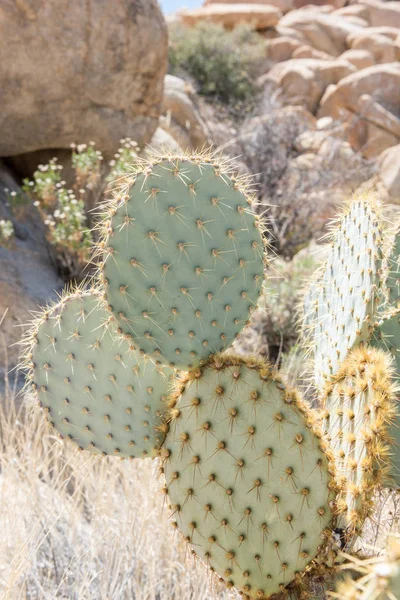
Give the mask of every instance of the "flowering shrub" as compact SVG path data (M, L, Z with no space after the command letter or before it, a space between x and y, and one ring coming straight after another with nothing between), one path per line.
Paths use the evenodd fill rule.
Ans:
M137 143L130 139L121 139L121 147L109 164L110 169L107 176L103 162L102 152L95 149L95 143L72 145L72 166L74 170L74 182L70 190L62 176L63 167L54 157L47 165L39 165L31 180L24 180L23 190L33 199L33 204L39 212L46 227L46 237L54 249L61 274L67 279L80 279L84 268L90 257L90 250L92 243L92 234L89 228L87 208L95 206L102 196L110 192L113 183L126 173L134 170L139 151Z
M14 228L12 222L9 220L0 219L0 245L6 247L8 247L14 234Z

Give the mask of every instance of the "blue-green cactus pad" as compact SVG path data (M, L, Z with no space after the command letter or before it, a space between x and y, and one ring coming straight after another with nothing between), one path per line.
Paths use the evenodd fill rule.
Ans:
M172 370L155 366L150 360L145 361L116 333L114 320L105 309L98 293L77 291L63 299L51 309L44 312L34 326L32 333L32 376L37 395L50 423L57 429L62 436L70 439L81 448L93 453L132 458L156 456L164 437L159 427L163 425L163 418L166 407L165 402Z
M246 323L250 312L257 303L264 272L264 248L258 218L253 214L248 199L235 179L219 165L200 157L191 159L185 158L167 158L151 164L135 180L125 194L120 195L110 212L110 218L105 227L103 278L106 299L125 334L131 335L138 350L162 363L184 368L198 364L212 354L228 347Z

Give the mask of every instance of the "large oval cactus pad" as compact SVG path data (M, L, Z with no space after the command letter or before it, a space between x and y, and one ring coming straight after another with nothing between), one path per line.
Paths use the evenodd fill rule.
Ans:
M309 340L313 354L315 381L318 388L322 390L326 381L335 374L350 350L369 338L371 319L377 309L377 291L380 285L380 280L382 257L382 229L378 207L373 196L365 195L354 199L344 211L331 235L331 251L319 279L313 283L309 294L305 298L305 313L304 318L310 331Z
M265 362L229 356L216 356L203 368L192 371L182 379L173 403L177 401L163 449L166 488L171 504L171 513L176 525L197 554L231 586L238 588L248 597L263 598L277 592L293 580L297 572L305 569L317 554L329 532L326 528L333 524L330 500L332 481L328 451L297 393L288 389Z
M141 352L161 362L182 368L198 364L211 354L228 347L246 323L250 313L257 303L264 272L264 247L259 227L260 222L250 208L251 199L243 192L240 182L232 177L227 166L201 155L193 157L169 157L156 159L137 175L129 189L117 197L104 224L104 262L102 268L106 299L124 332L132 337Z
M389 428L396 419L396 397L397 389L392 380L393 372L391 357L378 349L361 346L353 350L341 366L338 372L327 385L321 403L324 407L323 418L330 445L335 455L335 461L340 490L337 503L339 512L343 515L338 522L351 534L360 533L363 523L373 509L373 497L378 487L384 480L390 469L391 440L389 434Z
M93 453L132 458L156 456L164 437L165 426L163 417L166 409L165 400L169 391L169 380L173 372L170 368L163 369L149 361L144 361L126 341L117 335L114 320L105 309L99 292L78 290L64 296L58 304L42 313L34 324L29 335L30 343L29 356L32 380L41 406L45 411L50 422L62 436L70 439L81 448Z

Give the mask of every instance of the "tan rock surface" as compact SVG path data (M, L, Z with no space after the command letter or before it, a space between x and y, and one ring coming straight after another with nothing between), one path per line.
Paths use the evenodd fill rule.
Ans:
M245 4L254 4L263 5L274 6L279 9L282 13L286 13L294 8L293 0L246 0ZM214 4L243 4L245 0L205 0L204 5L206 6Z
M248 24L258 30L265 29L277 25L282 14L276 7L262 4L248 4L244 3L238 4L229 4L217 3L201 7L197 9L181 11L180 18L185 25L194 26L200 22L207 21L221 25L228 29L231 29L241 24Z
M320 100L325 91L330 84L334 84L356 70L349 62L337 59L333 60L325 60L300 58L291 60L275 65L262 79L263 83L272 82L277 86L280 96L284 103L305 106L310 112L314 112L317 108Z
M380 155L378 160L379 170L378 175L385 188L388 193L390 200L400 203L400 144L399 144L386 150Z
M162 122L163 128L172 135L172 136L183 149L193 149L200 148L210 141L207 132L207 127L195 106L195 95L192 87L179 77L168 75L165 78L162 112L164 118Z
M330 116L345 122L348 129L349 140L353 148L360 150L366 157L375 157L388 147L398 144L400 140L400 63L391 63L367 68L343 79L336 85L329 86L321 100L318 117Z
M348 49L347 40L348 36L363 30L364 26L353 24L345 17L332 14L324 14L309 8L304 9L287 13L280 21L279 26L291 29L295 29L309 46L333 56L338 56Z
M398 57L398 50L394 41L385 35L375 34L370 33L369 28L356 36L350 36L349 45L353 50L365 50L371 53L374 57L375 63L379 64L395 62Z
M373 54L367 50L362 50L350 49L341 54L340 58L349 62L355 66L359 70L375 65L375 62Z
M73 142L96 141L97 148L109 155L118 150L120 138L131 137L141 145L149 140L157 126L162 97L163 80L167 64L167 30L157 0L126 0L122 2L71 2L67 0L46 0L46 2L0 2L0 59L2 66L0 79L1 125L0 156L8 156L48 148L67 148Z
M270 39L266 41L266 57L271 61L275 63L282 62L288 60L292 57L292 53L301 46L301 42L290 37L286 36L282 36L274 39Z
M359 0L359 3L364 5L368 8L370 25L374 27L377 26L387 26L400 28L400 3L396 1L383 2L378 0Z

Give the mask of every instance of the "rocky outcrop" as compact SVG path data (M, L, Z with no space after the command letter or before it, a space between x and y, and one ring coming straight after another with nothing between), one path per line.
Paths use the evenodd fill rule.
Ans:
M367 50L363 50L349 49L341 55L340 59L350 62L353 66L359 70L375 65L375 62L373 54Z
M320 51L322 51L332 56L338 56L348 49L347 42L347 38L350 34L358 32L368 25L365 21L363 25L353 23L343 16L332 14L325 14L316 11L311 8L304 8L304 9L290 12L280 20L279 26L291 29L297 31L297 36L303 39L304 43Z
M98 148L108 156L118 150L120 138L131 137L141 145L149 141L157 126L161 106L163 82L167 64L167 30L157 0L126 0L122 2L70 2L66 0L46 0L46 2L8 2L0 4L0 32L1 40L0 59L2 66L0 78L1 126L0 156L9 156L49 148L68 148L71 143L95 141Z
M276 92L285 104L292 104L304 106L311 112L315 112L318 107L319 102L325 91L329 85L336 83L356 70L349 62L337 59L333 60L309 59L299 58L294 59L275 65L262 80L263 83L272 82L277 88Z
M290 59L294 51L302 45L301 42L287 36L283 36L273 39L267 40L266 45L266 55L269 60L274 63L283 62Z
M196 96L193 88L182 79L168 74L165 78L163 103L162 104L162 127L175 139L179 146L185 149L195 149L200 148L210 141L207 131L207 127L195 105L196 100Z
M391 37L387 35L371 32L370 28L369 28L355 35L354 34L349 36L347 41L351 49L358 50L365 50L369 52L373 55L375 64L384 63L388 63L395 62L400 56L399 50L396 45L395 41Z
M200 22L206 21L218 24L228 29L231 29L242 24L249 24L257 30L263 30L277 25L282 14L279 9L271 5L259 4L245 4L247 3L232 4L216 3L201 7L197 9L181 11L180 16L181 21L186 25L193 26Z
M318 116L329 116L346 122L349 134L349 140L353 148L361 150L366 157L378 156L385 149L400 142L400 64L396 63L368 67L343 79L338 84L329 87L321 100Z
M214 4L244 4L242 3L253 5L253 4L262 5L266 5L273 6L279 9L282 13L286 13L294 8L293 0L205 0L204 5L206 6Z
M23 327L32 317L30 311L36 311L39 306L45 305L48 301L56 299L56 291L61 291L63 283L57 275L50 256L41 219L35 208L29 203L18 207L17 212L12 203L20 200L23 194L9 171L0 162L0 219L9 220L13 223L14 233L7 244L0 243L0 376L4 375L4 371L13 368L19 361L21 348L18 344L23 332Z
M386 191L389 199L392 202L400 203L400 144L389 148L382 153L378 160L379 171L378 176Z
M368 10L368 17L370 25L374 27L377 26L387 26L400 28L400 4L396 1L388 1L388 2L376 0L359 0L359 3L365 6Z

